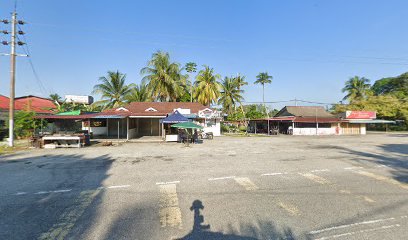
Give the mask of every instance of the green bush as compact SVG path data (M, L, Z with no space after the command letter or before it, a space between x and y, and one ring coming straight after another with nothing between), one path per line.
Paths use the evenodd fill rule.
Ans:
M221 124L221 132L225 133L226 131L228 133L230 131L230 127L224 124Z
M240 132L246 132L247 130L248 129L244 126L239 126L239 128L238 128Z

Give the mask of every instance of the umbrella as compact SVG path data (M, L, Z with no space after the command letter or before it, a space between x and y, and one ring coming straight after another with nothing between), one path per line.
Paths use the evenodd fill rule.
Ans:
M174 113L165 118L160 120L160 123L173 123L188 122L188 119L184 116L181 114L176 110Z
M172 127L178 128L189 129L203 129L203 127L194 123L190 122L181 122L183 123L178 123L171 126Z

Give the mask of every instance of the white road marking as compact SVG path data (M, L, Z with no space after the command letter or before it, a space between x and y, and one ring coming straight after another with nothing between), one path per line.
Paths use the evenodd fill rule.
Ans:
M209 178L208 181L214 181L218 180L231 179L235 178L235 176L228 176L224 177L220 177L214 178Z
M296 216L294 215L300 215L300 213L299 209L295 206L291 204L282 202L283 201L279 201L278 203L278 207L279 206L285 210L290 213L290 215Z
M165 184L163 185L159 185L160 195L160 207L159 214L161 227L166 227L168 226L173 227L177 227L182 230L182 222L181 211L179 207L179 202L176 189L176 184Z
M311 173L298 173L301 175L315 182L322 184L329 184L332 183L328 180L322 177L315 175Z
M277 172L275 173L269 173L261 174L261 176L272 176L281 175L285 175L289 173L285 172Z
M64 239L68 234L74 226L79 217L83 214L86 209L93 201L100 191L101 190L88 190L86 191L82 191L79 196L71 206L67 208L64 212L59 218L57 222L46 232L40 235L39 240Z
M108 189L123 188L127 188L131 186L129 185L117 185L115 186L111 186L107 187Z
M14 195L26 195L28 193L26 192L19 192Z
M170 181L168 182L157 182L156 185L161 185L176 184L181 182L179 181Z
M247 191L251 191L259 189L257 188L259 187L255 185L249 178L245 177L240 177L238 178L234 178L235 181L240 185L246 189Z
M380 175L375 174L370 172L362 171L357 171L355 172L361 175L365 176L390 184L398 186L404 189L408 189L408 185L407 183L403 183L391 178Z
M347 170L359 169L363 169L365 167L347 167L343 169Z
M393 217L391 218L383 219L379 219L366 221L349 224L336 226L334 227L326 228L309 232L309 234L318 234L324 232L341 229L362 225L366 225L371 224L382 222L395 220L395 218Z
M47 194L53 192L51 191L40 191L33 194L39 195L42 194Z
M318 169L314 170L309 171L313 173L316 172L328 172L331 170L327 169Z
M400 225L398 224L393 224L395 225L390 225L378 227L376 228L366 229L358 231L345 233L336 235L328 236L320 238L314 239L317 240L321 240L332 239L336 238L349 236L361 233L365 233L370 232L381 230L388 229L396 227L400 227Z

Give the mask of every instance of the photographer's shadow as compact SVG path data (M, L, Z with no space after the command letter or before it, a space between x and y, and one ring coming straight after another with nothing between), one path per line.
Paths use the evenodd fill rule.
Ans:
M203 225L204 221L204 216L200 212L205 208L200 200L194 200L190 209L190 210L194 212L194 222L192 231L187 235L178 239L181 240L236 240L256 240L256 238L248 237L244 237L233 234L225 234L218 232L210 232L210 225Z

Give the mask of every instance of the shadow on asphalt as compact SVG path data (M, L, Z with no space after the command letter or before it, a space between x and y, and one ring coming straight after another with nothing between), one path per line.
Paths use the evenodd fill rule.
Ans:
M264 222L258 221L256 225L240 225L239 230L239 234L233 232L231 224L228 231L233 233L227 234L220 232L214 232L210 231L211 226L210 224L204 225L204 216L201 212L205 209L203 203L199 200L194 200L190 209L194 214L194 221L192 231L185 236L180 238L175 238L178 240L246 240L269 239L283 239L294 240L296 239L291 229L289 228L284 229L283 233L280 233L276 228L273 223L268 222Z
M104 155L93 158L86 158L82 155L78 154L67 155L63 154L59 155L48 154L39 156L23 158L17 154L2 156L0 163L0 170L2 174L0 188L11 193L0 197L0 239L46 239L49 234L56 234L48 239L64 239L74 226L77 219L93 205L94 200L98 198L101 193L97 189L103 185L103 181L108 177L108 173L113 161L109 156ZM25 192L19 196L16 192ZM63 229L68 231L59 231Z
M370 152L365 152L345 147L335 146L317 146L316 149L336 149L341 151L349 155L353 156L352 161L357 162L366 165L367 161L386 166L390 168L390 172L395 180L401 182L408 183L408 144L385 144L377 146L385 152L385 154L381 154Z

